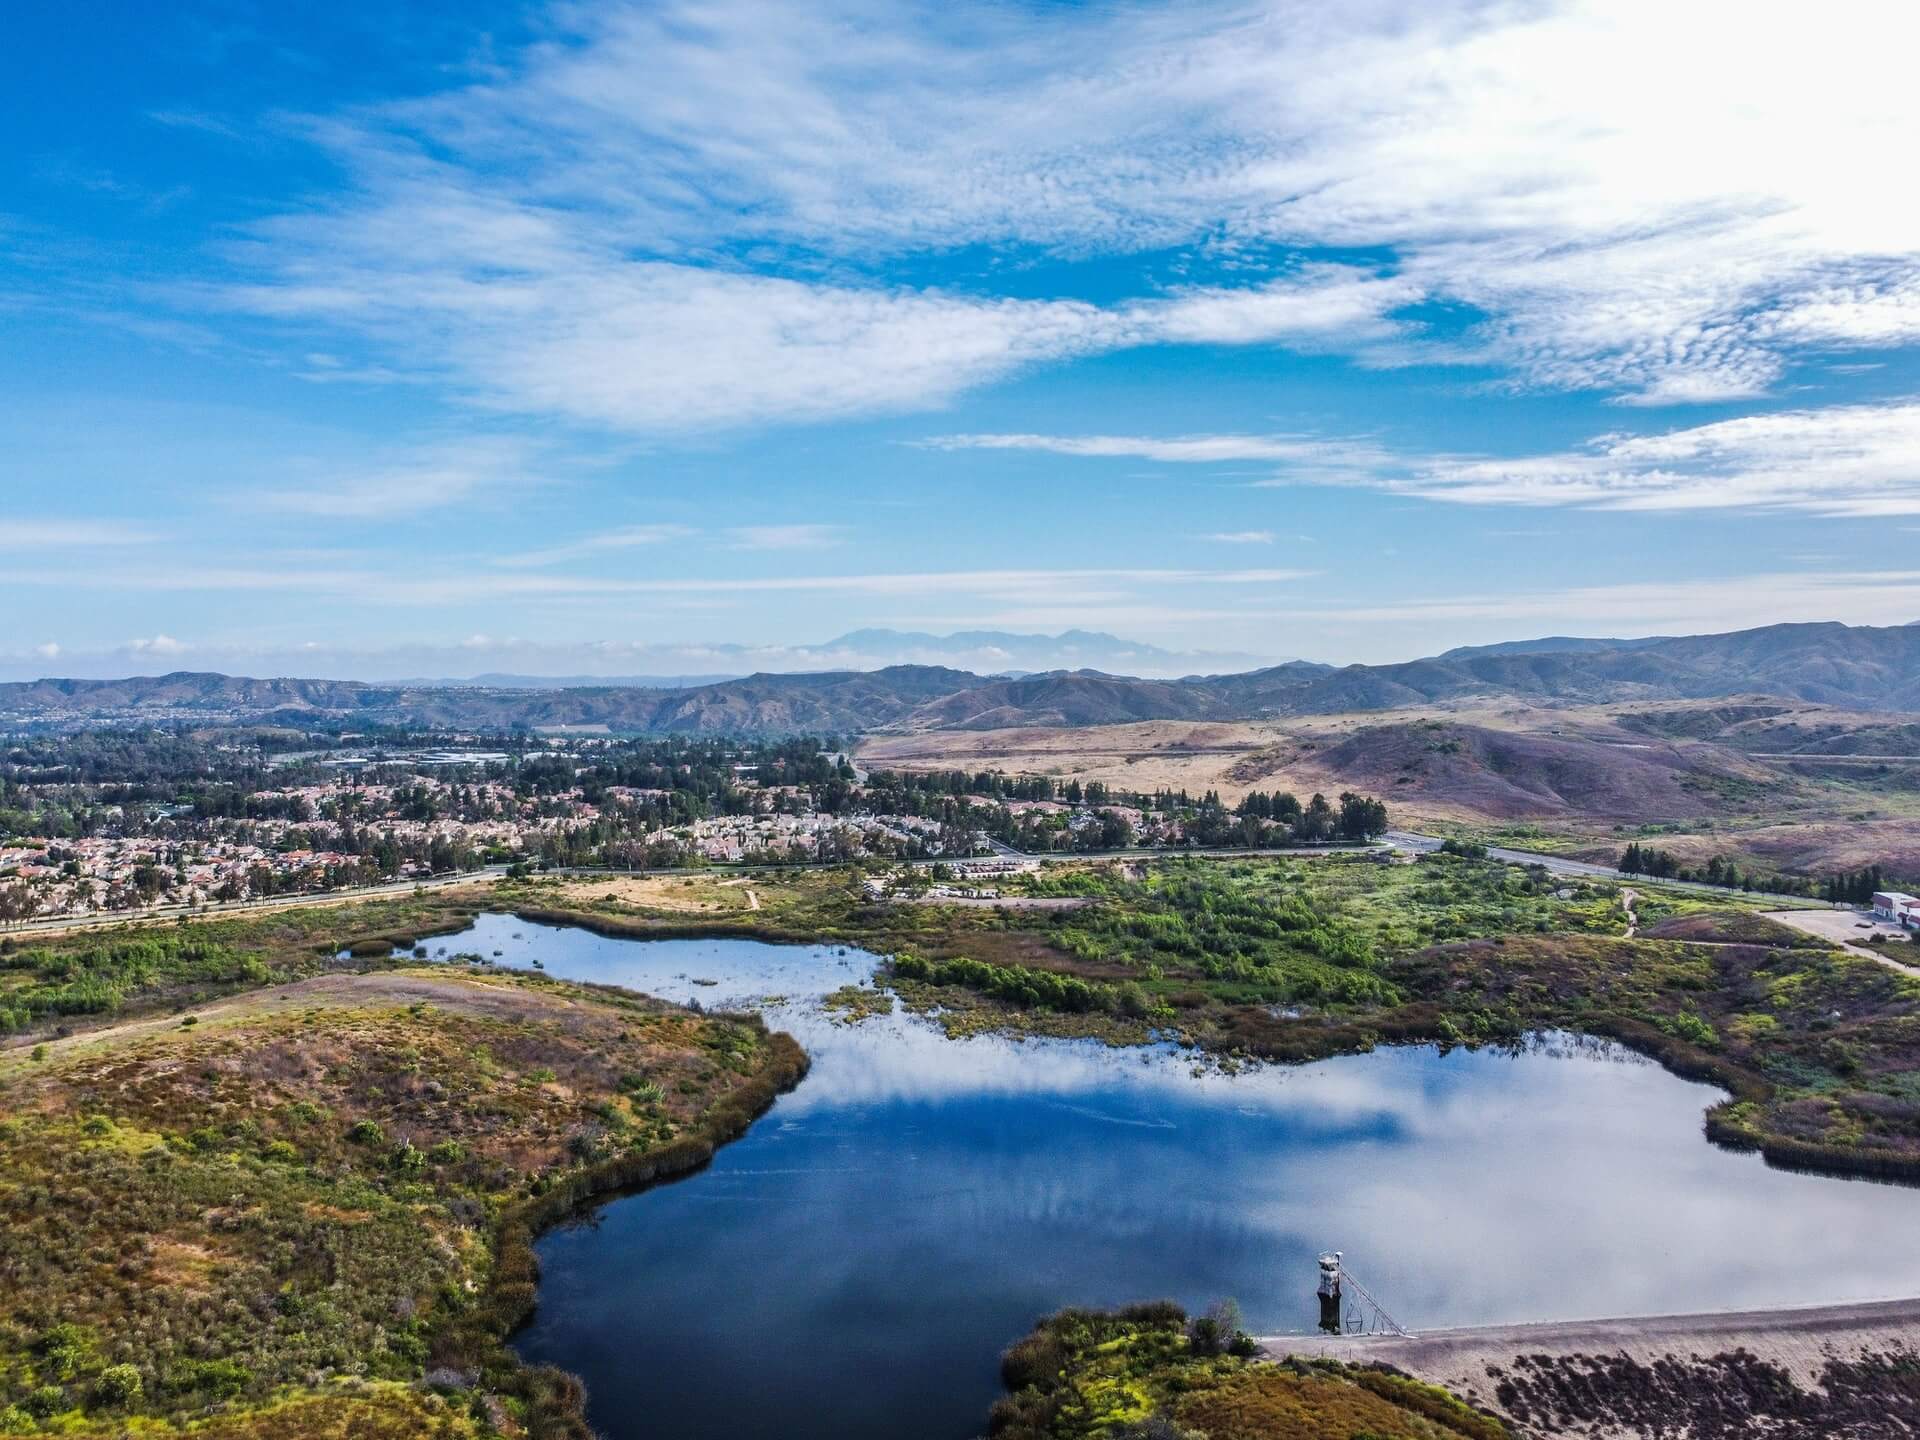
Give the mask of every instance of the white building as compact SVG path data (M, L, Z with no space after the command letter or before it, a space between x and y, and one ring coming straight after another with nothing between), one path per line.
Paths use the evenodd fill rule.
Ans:
M1920 898L1903 892L1875 892L1872 898L1872 911L1877 918L1896 923L1910 923L1920 911Z

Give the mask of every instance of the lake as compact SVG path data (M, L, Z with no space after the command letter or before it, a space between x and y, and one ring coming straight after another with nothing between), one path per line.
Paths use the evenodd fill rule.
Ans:
M1303 1066L1226 1074L1173 1047L1125 1050L1078 1042L947 1039L929 1022L901 1015L846 1026L819 1012L815 998L872 973L874 957L838 947L779 947L743 940L628 942L491 915L430 945L684 1001L759 1008L814 1056L812 1074L699 1175L610 1203L542 1239L540 1308L515 1345L531 1361L561 1365L586 1379L591 1421L614 1440L645 1436L961 1440L984 1432L1001 1350L1053 1308L1169 1297L1195 1308L1232 1296L1257 1334L1312 1328L1316 1253L1331 1248L1409 1328L1885 1298L1920 1293L1920 1192L1784 1173L1705 1143L1700 1117L1718 1095L1608 1044L1544 1035L1521 1054L1401 1048Z

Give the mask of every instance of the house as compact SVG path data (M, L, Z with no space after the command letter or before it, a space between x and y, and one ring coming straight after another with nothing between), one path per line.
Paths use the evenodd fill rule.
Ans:
M1877 918L1896 923L1907 923L1910 911L1920 910L1920 898L1903 892L1882 892L1874 892L1872 899L1872 911Z

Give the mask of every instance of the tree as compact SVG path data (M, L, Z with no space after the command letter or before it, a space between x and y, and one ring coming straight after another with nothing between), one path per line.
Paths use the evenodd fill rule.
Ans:
M1388 826L1387 808L1382 801L1349 792L1341 794L1338 831L1341 838L1351 841L1371 840L1384 832Z
M1295 827L1296 835L1303 841L1314 843L1325 841L1331 837L1336 825L1336 818L1332 807L1323 794L1315 793L1311 798Z

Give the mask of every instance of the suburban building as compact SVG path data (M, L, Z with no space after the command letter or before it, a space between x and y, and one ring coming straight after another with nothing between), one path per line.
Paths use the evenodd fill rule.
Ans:
M1875 892L1872 898L1872 909L1875 917L1895 923L1920 923L1920 898L1903 892L1882 892Z

